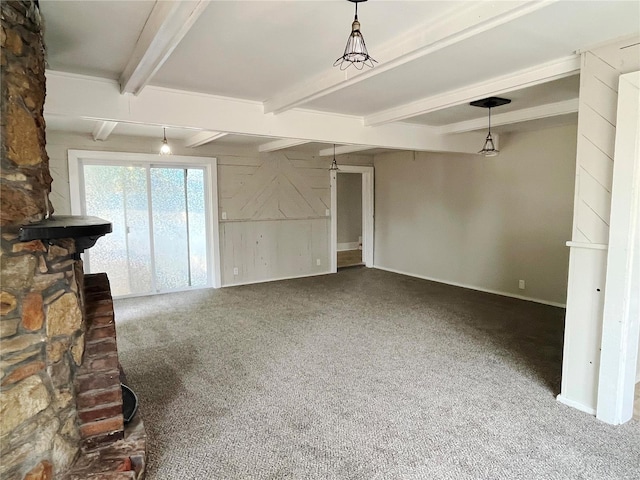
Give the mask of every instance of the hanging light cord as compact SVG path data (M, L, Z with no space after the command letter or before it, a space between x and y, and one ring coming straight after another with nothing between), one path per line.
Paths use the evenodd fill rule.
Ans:
M488 108L489 113L488 132L489 136L491 133L491 107Z
M335 155L336 149L335 142L333 145L333 159L329 170L332 171L337 171L339 170L336 159Z

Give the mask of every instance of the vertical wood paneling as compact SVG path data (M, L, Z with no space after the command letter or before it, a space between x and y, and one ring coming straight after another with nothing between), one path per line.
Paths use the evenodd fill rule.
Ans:
M568 317L565 328L565 334L561 394L558 399L562 402L590 413L595 414L598 389L598 377L600 361L600 344L602 336L602 327L601 318L604 302L604 291L606 271L606 250L572 248L569 270L569 276L575 280L569 283L567 295L567 313L571 312L573 322Z
M606 251L601 247L608 244L612 185L618 102L618 82L620 74L640 69L640 46L627 47L638 42L638 38L629 38L583 54L582 61L579 111L576 180L576 192L574 206L574 224L572 240L579 243L594 244L592 248L572 247L570 253L570 262L563 362L562 394L557 398L566 404L595 414L597 404L600 357L607 262Z
M323 219L228 222L221 224L221 244L223 252L222 273L223 285L237 284L316 274L327 273L329 268L329 218ZM238 268L238 274L234 275L234 268ZM321 265L316 265L319 258Z
M295 158L290 159L283 153L258 155L254 158L221 158L219 167L220 199L219 210L226 215L226 220L221 220L222 280L224 285L229 285L324 273L329 270L329 217L325 216L330 204L329 171L325 160ZM234 268L238 268L238 274L234 274Z

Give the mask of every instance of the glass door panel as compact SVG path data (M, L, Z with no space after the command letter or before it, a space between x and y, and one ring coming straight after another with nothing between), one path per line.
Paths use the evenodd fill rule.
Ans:
M88 263L87 267L90 272L106 272L109 276L113 294L117 296L151 292L152 287L150 265L148 219L144 218L146 210L146 174L144 168L100 165L86 165L84 169L85 191L85 214L107 219L113 223L113 232L101 238L85 257Z
M139 294L148 293L154 291L153 266L151 259L150 229L149 222L146 168L142 167L126 167L125 178L125 206L127 230L127 244L129 276L129 294Z
M188 230L191 275L191 285L197 287L202 287L208 285L209 281L208 276L208 269L206 224L205 193L204 170L200 169L187 169L187 178Z
M151 192L153 211L153 234L156 275L156 286L158 290L170 290L189 287L189 267L186 190L185 185L186 170L182 169L162 168L151 168Z
M114 296L132 295L209 286L207 226L206 187L204 170L200 168L161 167L152 165L140 166L118 166L99 164L84 164L83 169L85 196L85 213L107 219L113 223L113 233L100 239L94 247L84 255L88 272L106 272L110 279Z

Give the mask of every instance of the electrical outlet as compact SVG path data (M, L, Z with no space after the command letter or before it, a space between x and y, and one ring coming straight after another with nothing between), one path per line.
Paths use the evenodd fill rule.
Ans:
M526 289L525 288L525 280L519 280L518 284L518 288L522 290Z
M235 268L234 266L233 271L234 276L237 276L239 272L238 268L236 266Z
M325 216L330 216L330 209L326 209L325 212Z
M319 257L316 261L316 265L319 266L321 265L321 260Z
M226 220L227 218L227 212L225 212L223 211L221 215L222 216L222 220Z

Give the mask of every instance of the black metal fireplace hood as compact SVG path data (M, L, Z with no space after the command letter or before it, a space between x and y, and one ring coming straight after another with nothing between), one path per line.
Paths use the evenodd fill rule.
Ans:
M76 254L81 254L84 250L92 247L100 237L112 232L112 226L111 222L97 217L89 216L82 216L74 215L70 216L54 215L40 222L31 224L24 225L20 228L18 236L21 241L41 240L50 241L57 239L70 238L74 238L76 245Z

